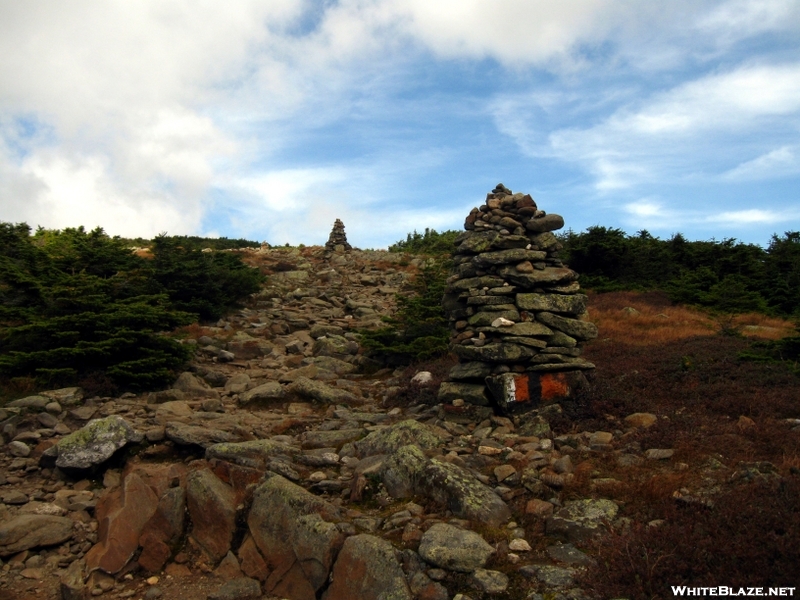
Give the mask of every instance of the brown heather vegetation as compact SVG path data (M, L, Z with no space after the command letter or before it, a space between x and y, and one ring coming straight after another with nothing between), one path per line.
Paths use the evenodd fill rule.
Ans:
M584 548L597 559L597 565L584 574L581 586L601 598L673 598L670 585L789 586L800 584L800 435L785 419L800 418L800 379L785 364L744 361L738 358L754 341L741 335L773 339L796 332L792 323L751 314L723 320L685 307L671 306L664 295L656 293L615 292L591 296L591 318L600 328L600 337L586 346L584 356L597 365L591 389L552 423L556 434L574 431L623 431L619 449L639 452L652 448L674 448L675 454L670 461L648 461L640 466L619 467L616 454L597 455L578 465L573 486L566 491L568 499L601 495L618 501L628 525L616 527ZM623 417L638 411L657 414L658 422L648 429L628 430ZM600 488L591 481L602 478L617 480Z
M638 345L652 345L684 339L695 336L706 336L721 332L737 333L747 337L766 339L779 339L794 333L794 325L789 321L756 313L731 316L716 316L680 305L673 305L664 292L646 292L624 291L590 295L590 318L600 329L601 340L612 340Z

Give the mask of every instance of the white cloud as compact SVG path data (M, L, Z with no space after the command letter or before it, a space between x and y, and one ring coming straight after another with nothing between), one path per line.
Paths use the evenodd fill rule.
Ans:
M753 209L748 210L732 211L728 211L706 217L706 220L713 223L731 226L739 226L759 224L774 224L793 220L799 215L797 210L779 213L771 210Z
M693 208L675 207L665 207L663 202L647 197L637 201L626 204L623 208L625 214L624 221L627 225L635 229L647 229L655 231L671 231L689 228L694 229L711 224L717 228L739 229L756 226L791 222L800 216L800 210L749 209L717 212L711 206L697 206Z
M743 162L722 175L722 180L739 181L769 179L792 176L800 173L800 154L797 146L783 146L750 160Z
M550 152L565 161L582 163L594 174L598 191L620 189L644 182L662 181L673 178L678 172L684 178L697 174L712 175L720 167L715 162L722 157L709 155L709 144L726 140L724 152L736 152L737 143L746 152L751 138L780 119L785 123L788 119L800 124L800 63L783 65L742 67L727 73L708 75L643 100L640 107L623 107L593 127L561 129L552 132L549 138Z
M800 7L795 0L730 0L712 9L696 23L696 28L705 34L714 35L722 44L729 45L748 37L762 33L796 29L800 26Z

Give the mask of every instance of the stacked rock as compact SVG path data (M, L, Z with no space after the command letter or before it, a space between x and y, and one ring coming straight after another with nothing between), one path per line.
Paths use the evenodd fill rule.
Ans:
M552 231L563 228L563 217L539 210L531 195L512 192L501 183L488 194L484 205L471 211L465 222L466 231L457 238L454 259L454 273L449 279L443 302L453 330L450 347L460 361L439 389L439 400L446 404L455 402L497 407L502 412L529 409L567 397L586 382L582 372L595 366L580 357L580 343L597 336L597 326L580 318L586 311L587 297L579 292L578 275L563 264L558 255L561 245Z
M337 218L334 223L331 233L325 247L329 252L342 252L351 250L352 248L348 242L346 236L343 222Z

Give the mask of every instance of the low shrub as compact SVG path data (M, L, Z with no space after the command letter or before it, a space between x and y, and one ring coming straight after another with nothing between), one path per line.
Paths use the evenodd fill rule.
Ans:
M628 532L610 531L589 544L588 549L599 560L580 576L582 588L604 598L624 597L655 600L673 598L672 586L701 586L760 587L797 585L797 566L800 562L800 547L796 542L800 533L800 480L796 477L780 479L761 479L737 487L725 494L715 497L712 507L696 504L681 506L673 502L665 512L663 522L657 525L633 524Z

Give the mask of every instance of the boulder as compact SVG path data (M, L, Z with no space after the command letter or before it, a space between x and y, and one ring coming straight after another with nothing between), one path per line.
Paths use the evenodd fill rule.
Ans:
M224 385L225 392L236 394L241 394L247 391L251 380L249 375L246 373L238 373L227 379Z
M331 356L317 356L306 360L311 364L308 366L314 366L322 371L326 371L340 375L345 375L354 372L356 369L355 365Z
M390 426L385 429L372 432L360 441L354 442L354 446L359 456L364 457L379 454L390 454L409 444L415 444L424 450L437 448L444 442L431 427L412 419L408 419Z
M57 457L55 463L59 468L68 469L84 470L94 468L107 460L118 450L132 442L137 443L143 440L142 435L134 431L130 424L117 414L108 417L91 421L84 427L64 437L54 446Z
M472 520L493 527L498 527L510 519L511 515L509 507L495 492L475 478L470 472L454 464L435 458L428 462L419 477L417 488L419 492L446 506L456 517Z
M524 345L509 343L492 343L482 346L475 346L457 345L453 347L453 351L461 360L468 361L475 361L495 363L515 363L522 362L536 355L537 351L534 348Z
M334 523L342 518L338 508L276 474L255 490L248 520L249 530L271 573L264 585L268 593L278 596L289 597L295 600L315 600L317 593L326 582L335 558L344 541L344 536Z
M482 384L477 384L457 382L443 382L440 386L438 391L437 400L441 403L451 403L457 399L461 399L471 404L483 406L487 406L491 403L486 392L486 387ZM466 364L483 364L474 362ZM474 368L473 373L479 371Z
M309 379L306 377L299 377L286 388L287 393L307 399L316 401L325 404L341 404L356 405L363 404L364 400L350 392L345 390L336 388L322 382Z
M206 448L219 443L237 441L237 436L222 430L210 429L206 427L185 424L177 422L167 422L165 429L165 434L168 439L179 445L190 446L194 445Z
M542 233L549 232L563 228L564 224L564 219L559 215L551 213L541 217L529 220L526 226L527 230L533 233Z
M597 327L593 323L570 318L567 318L547 312L542 312L537 314L537 320L552 328L560 331L577 340L590 340L596 338L598 334Z
M185 372L181 374L173 385L173 388L183 391L187 396L197 398L219 398L219 393L211 389L203 380L188 372Z
M11 401L6 406L13 408L25 408L37 410L44 410L45 406L53 400L43 395L35 395Z
M482 269L495 265L517 263L524 261L543 261L546 257L546 252L521 248L511 249L481 253L472 260L473 264Z
M521 293L516 295L516 304L521 310L543 311L576 315L583 314L586 310L588 300L587 296L580 294L565 295L561 294L527 293Z
M155 513L145 525L139 541L142 551L138 560L139 565L144 569L151 572L159 572L171 555L170 545L174 544L183 534L185 522L186 490L178 485L167 490L161 496Z
M139 539L146 523L151 519L158 507L158 497L136 472L131 472L124 479L121 485L105 493L98 501L95 511L99 526L98 531L98 542L86 554L86 563L89 570L99 569L110 574L118 573L134 555L139 545Z
M347 538L335 563L332 574L333 582L323 596L323 600L349 600L356 598L363 600L412 600L413 597L406 581L404 573L397 559L394 549L389 541L367 534L361 534Z
M259 551L252 536L248 532L238 551L238 557L240 561L242 571L249 577L255 578L262 582L266 581L269 574L269 569L263 557Z
M165 424L170 421L181 422L189 422L194 412L188 402L181 400L169 400L160 402L155 412L155 419L158 424ZM182 393L180 390L174 390Z
M192 525L191 536L215 563L221 560L229 551L235 528L236 512L235 496L232 488L218 479L214 474L207 470L199 470L191 473L187 480L187 502Z
M509 577L503 573L498 571L479 568L474 571L473 578L478 587L488 594L493 595L505 592L509 584Z
M28 514L21 514L0 523L0 556L10 556L29 549L63 543L72 537L73 521L66 517L50 515Z
M223 443L211 445L206 450L206 459L210 461L217 459L241 466L262 470L266 470L270 461L275 458L280 458L286 460L291 460L299 454L299 450L287 444L266 439L241 442Z
M562 508L546 520L546 531L547 535L562 537L571 542L578 541L599 532L601 525L605 522L613 520L616 516L618 511L618 505L609 499L583 499L581 500L567 501Z
M379 474L388 494L394 498L406 498L414 496L418 490L418 480L422 472L428 463L428 459L417 445L411 444L400 448L380 463Z
M478 380L482 380L492 372L492 365L483 362L473 361L458 364L451 369L448 376L451 380L468 380L473 379ZM441 394L441 386L440 391Z
M238 332L231 341L226 344L226 349L233 354L240 360L245 360L258 358L269 354L273 348L272 344L264 338L259 338L251 336L243 332Z
M360 428L355 428L351 429L341 429L328 431L320 430L314 430L305 432L301 437L302 447L306 449L327 448L340 448L343 444L357 440L364 436L367 430Z
M472 531L460 529L452 525L444 523L436 523L423 534L419 547L419 554L426 561L435 566L459 572L472 572L484 566L495 549L482 538L479 534Z
M570 269L562 267L547 267L540 270L536 269L530 273L521 273L515 267L507 266L500 269L499 274L506 280L512 284L527 289L531 289L547 285L563 285L577 280L577 274Z
M280 383L274 381L270 381L245 392L239 396L239 403L246 404L253 402L268 402L282 399L284 395L284 391Z

